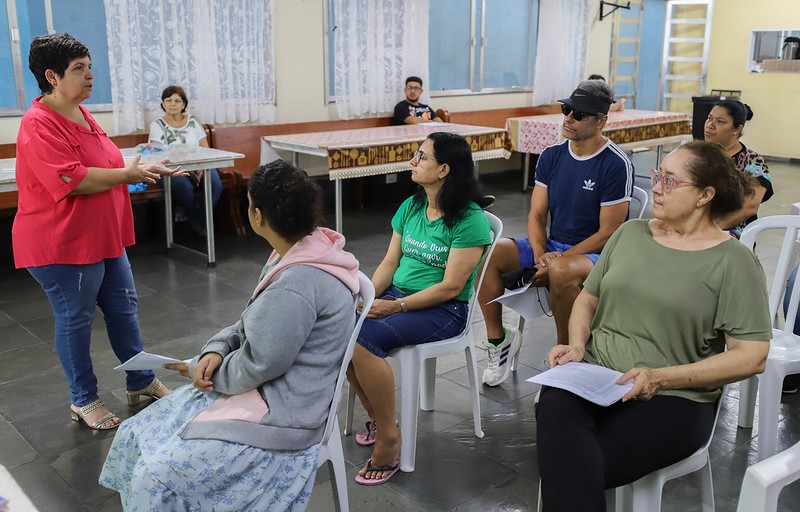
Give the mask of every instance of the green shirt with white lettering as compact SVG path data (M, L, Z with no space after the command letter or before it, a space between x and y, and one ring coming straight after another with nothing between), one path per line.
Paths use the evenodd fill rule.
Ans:
M401 236L402 257L393 277L393 285L404 294L412 294L427 288L442 281L449 254L450 248L464 248L490 245L491 241L490 230L488 220L478 205L471 202L462 216L452 228L448 228L441 218L429 222L426 215L427 198L419 205L415 205L411 197L402 203L392 220L393 230ZM460 294L454 299L466 302L471 296L477 267L471 274Z
M584 288L599 299L584 360L623 372L635 367L659 368L693 363L722 352L725 347L725 335L742 340L767 341L771 339L771 327L765 278L761 265L752 251L733 238L705 250L687 251L665 247L654 240L646 220L631 220L618 229L605 246L598 262L584 283ZM675 390L662 390L659 394L684 397L699 402L714 402L721 392L721 388L694 388Z

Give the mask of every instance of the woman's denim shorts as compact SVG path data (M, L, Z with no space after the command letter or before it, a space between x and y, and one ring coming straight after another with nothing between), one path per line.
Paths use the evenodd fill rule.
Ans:
M465 329L468 312L468 304L462 301L452 300L437 306L420 310L414 310L390 315L374 319L366 319L359 334L358 343L374 355L385 358L391 350L405 346L422 344L445 339L458 335ZM392 286L382 294L381 299L391 299L406 296Z

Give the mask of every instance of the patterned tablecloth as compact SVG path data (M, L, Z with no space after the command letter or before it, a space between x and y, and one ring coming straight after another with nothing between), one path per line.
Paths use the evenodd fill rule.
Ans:
M457 133L465 137L471 147L474 161L510 157L511 145L505 129L446 123L421 123L421 124L274 136L262 137L261 164L271 161L278 156L275 150L282 150L328 158L329 179L336 180L390 173L410 169L409 161L430 133L440 131Z
M631 147L639 145L686 141L691 139L691 126L688 114L684 113L637 110L627 110L620 112L611 112L602 133L618 145ZM564 117L561 113L536 116L509 118L506 123L513 150L520 152L540 154L546 147L563 140L561 128Z

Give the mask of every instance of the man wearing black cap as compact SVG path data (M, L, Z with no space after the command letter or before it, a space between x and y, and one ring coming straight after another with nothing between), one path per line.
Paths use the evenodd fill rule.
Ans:
M502 322L502 306L498 303L487 304L504 292L503 275L523 267L535 267L536 271L531 281L533 286L547 286L550 290L550 303L556 323L558 344L568 344L568 323L573 303L607 240L627 218L633 182L633 167L625 152L601 134L614 96L608 84L595 80L581 82L569 98L560 100L564 117L562 133L565 140L544 150L538 160L528 222L528 238L504 239L499 240L488 266L478 298L486 323L489 364L483 375L483 383L492 386L500 384L509 377L511 362L519 349L519 334L514 330L504 329ZM549 236L546 230L548 214L551 220Z

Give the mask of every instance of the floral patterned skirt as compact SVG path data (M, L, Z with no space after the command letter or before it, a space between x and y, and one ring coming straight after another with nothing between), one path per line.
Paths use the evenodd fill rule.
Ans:
M124 510L129 512L176 511L304 511L308 505L316 473L319 444L301 451L269 451L241 444L217 440L182 440L178 434L188 422L213 402L218 393L202 393L189 384L152 404L119 427L99 478L100 485L119 491Z

